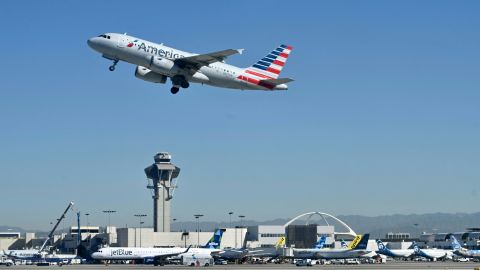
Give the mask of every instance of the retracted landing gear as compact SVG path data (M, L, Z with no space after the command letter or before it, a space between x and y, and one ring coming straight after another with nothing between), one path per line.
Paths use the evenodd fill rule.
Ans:
M113 66L112 64L109 68L110 71L114 71L116 66L119 61L120 60L114 60L113 62Z

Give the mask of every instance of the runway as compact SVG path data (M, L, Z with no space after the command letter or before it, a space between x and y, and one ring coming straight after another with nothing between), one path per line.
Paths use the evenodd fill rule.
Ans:
M237 265L217 265L209 267L202 267L202 269L213 269L238 270L255 269L260 270L264 269L268 270L287 269L316 269L314 268L323 269L387 269L392 270L399 269L410 269L415 270L419 269L440 270L467 269L473 270L477 267L480 267L480 263L462 262L389 262L385 264L372 264L350 265L315 265L311 267L297 267L292 264L271 264L257 265L253 264ZM178 266L174 265L170 266L156 267L152 265L130 265L118 264L112 265L94 264L96 265L87 264L83 265L66 265L61 267L62 269L71 270L99 270L116 269L120 270L127 269L178 269L191 269L194 267L182 266ZM12 270L21 269L59 269L59 266L51 266L45 267L35 266L18 265L7 268Z

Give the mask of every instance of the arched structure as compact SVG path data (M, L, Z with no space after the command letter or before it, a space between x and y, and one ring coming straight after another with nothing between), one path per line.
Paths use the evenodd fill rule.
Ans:
M307 221L307 225L312 216L317 215L321 217L324 220L327 225L330 225L326 219L325 220L325 216L329 217L333 219L342 225L348 231L346 232L333 232L336 234L352 235L351 236L355 237L356 235L355 231L351 228L344 222L332 215L327 213L319 212L309 212L302 214L292 219L284 225L285 229L291 224L297 220L303 217L308 216Z

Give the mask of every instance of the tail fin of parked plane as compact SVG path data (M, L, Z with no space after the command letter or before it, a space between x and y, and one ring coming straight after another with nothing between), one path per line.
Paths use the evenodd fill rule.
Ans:
M258 61L251 67L247 68L245 72L249 73L263 79L277 79L280 73L286 62L288 57L292 50L292 46L285 45L281 45L275 49L263 58Z
M454 234L450 235L451 247L452 245L453 250L457 250L461 249L461 245L460 244L457 240L453 235Z
M348 248L348 246L346 242L342 239L341 242L341 248Z
M276 244L275 247L277 249L285 246L285 240L286 240L285 236L281 237L280 238Z
M222 237L225 230L226 229L217 229L212 237L202 248L215 249L219 249L220 247Z
M375 242L377 242L378 249L381 251L388 251L388 249L384 243L380 240L379 239Z
M319 249L323 248L323 247L325 244L326 240L326 236L324 235L322 235L314 246L315 249Z
M367 248L369 238L369 234L367 233L362 236L360 241L359 241L358 245L357 245L352 249L360 250L358 249L363 250Z
M359 244L359 240L360 241L362 236L360 235L356 235L355 237L350 243L347 247L349 249L353 249Z

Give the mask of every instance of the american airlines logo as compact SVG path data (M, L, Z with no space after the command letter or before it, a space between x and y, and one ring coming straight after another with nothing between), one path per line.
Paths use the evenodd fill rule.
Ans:
M134 40L134 41L129 43L126 47L132 47L136 45L139 48L136 50L142 50L145 52L150 53L154 55L158 55L158 56L171 59L184 58L185 56L176 53L175 54L173 50L168 51L152 46L148 45L148 47L145 43L137 44L138 40Z
M112 256L117 255L117 256L120 255L133 255L133 252L130 250L119 249L115 250L112 250L111 253Z

